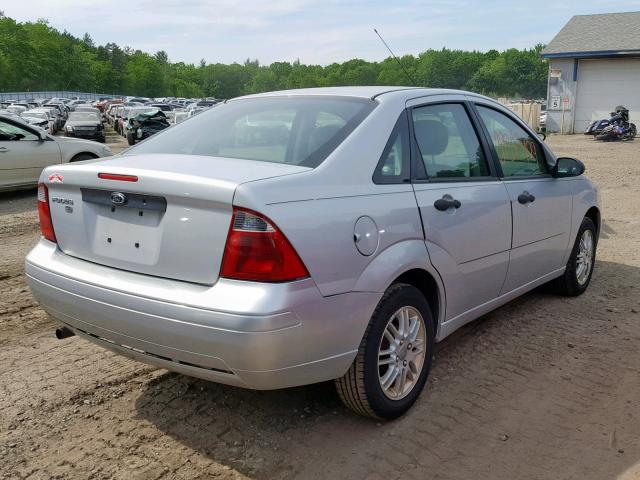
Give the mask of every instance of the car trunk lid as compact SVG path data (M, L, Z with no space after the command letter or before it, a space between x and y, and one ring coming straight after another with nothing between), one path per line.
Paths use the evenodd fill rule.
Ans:
M59 247L66 254L96 263L134 272L204 284L213 284L217 281L232 214L232 203L236 187L242 183L308 171L305 167L256 161L186 155L161 155L118 156L110 159L48 168L45 174L49 191L52 218Z

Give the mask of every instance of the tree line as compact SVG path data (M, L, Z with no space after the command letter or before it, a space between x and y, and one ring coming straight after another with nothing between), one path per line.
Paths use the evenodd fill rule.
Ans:
M539 98L546 96L548 63L539 56L543 44L527 49L490 50L486 52L443 49L439 50L429 49L416 56L406 55L396 60L390 57L378 63L356 59L324 66L303 64L299 62L276 62L263 66L256 60L247 59L243 64L206 63L203 59L198 65L181 62L171 62L164 50L153 54L111 43L96 45L88 33L79 38L51 27L45 19L32 22L18 22L0 13L0 91L72 90L154 97L203 97L230 98L245 94L282 89L328 86L363 85L405 85L465 89L496 97Z

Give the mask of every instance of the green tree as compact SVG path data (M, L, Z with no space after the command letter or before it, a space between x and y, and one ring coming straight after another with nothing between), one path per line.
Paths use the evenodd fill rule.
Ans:
M546 93L547 63L540 56L543 45L536 45L533 49L478 52L446 49L424 51L417 56L406 55L399 59L387 58L379 62L355 59L323 66L302 64L299 60L292 62L275 62L269 65L260 65L259 60L248 58L241 64L208 63L203 59L196 65L180 62L172 63L164 50L153 55L111 42L104 45L96 45L88 32L81 38L56 30L45 20L21 23L7 17L0 11L0 89L6 91L71 89L156 97L167 96L193 97L210 96L229 98L245 94L282 89L324 86L363 85L413 85L430 87L467 89L497 96L540 98Z

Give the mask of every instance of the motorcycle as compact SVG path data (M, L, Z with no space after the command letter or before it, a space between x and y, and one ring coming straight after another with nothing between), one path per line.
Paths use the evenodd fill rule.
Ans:
M618 106L613 110L615 111L610 113L610 119L600 119L592 121L588 126L584 132L585 135L590 135L594 136L602 134L605 128L611 125L613 118L619 115L620 112L626 110L628 116L628 110L623 106Z
M593 135L593 136L601 134L604 129L610 125L609 119L601 119L599 120L595 120L591 122L583 134L588 135Z
M619 106L611 113L611 117L608 121L603 120L592 122L589 129L596 140L605 141L613 141L620 140L624 141L633 140L637 133L635 124L629 122L629 110L623 106Z
M604 128L602 132L594 137L596 140L605 141L617 141L615 140L629 141L634 139L637 133L635 124L631 123L627 123L624 125L612 124Z

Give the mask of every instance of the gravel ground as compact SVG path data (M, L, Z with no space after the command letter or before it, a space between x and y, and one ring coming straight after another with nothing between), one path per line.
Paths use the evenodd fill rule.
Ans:
M411 412L395 422L378 423L351 415L340 403L330 383L267 393L247 391L181 376L121 358L77 338L58 341L53 337L53 324L32 299L23 279L23 257L39 237L33 191L0 195L0 478L102 478L131 479L264 478L472 479L640 479L640 260L640 142L600 144L582 136L552 137L547 140L557 153L584 159L589 176L598 182L602 191L604 224L592 286L583 297L567 299L536 290L465 327L439 345L427 388Z

